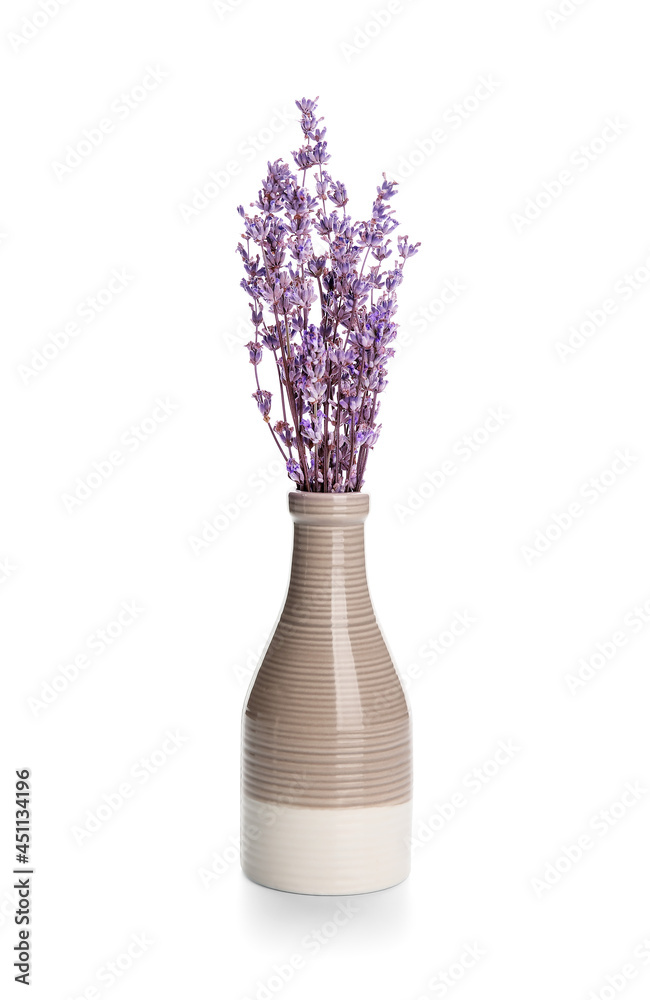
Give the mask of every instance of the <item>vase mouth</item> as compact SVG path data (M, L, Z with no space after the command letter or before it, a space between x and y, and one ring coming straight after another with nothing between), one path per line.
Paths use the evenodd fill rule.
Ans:
M334 493L314 493L295 490L288 494L288 506L294 522L304 524L327 527L338 525L362 524L368 515L370 500L369 494L360 492Z

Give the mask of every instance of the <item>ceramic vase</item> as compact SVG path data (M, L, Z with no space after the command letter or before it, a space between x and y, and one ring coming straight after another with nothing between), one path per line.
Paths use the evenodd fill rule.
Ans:
M243 871L251 880L272 888L302 893L343 895L378 890L400 883L409 874L412 788L411 720L406 697L374 614L367 586L363 526L369 510L369 496L363 493L323 494L296 491L289 494L289 507L294 529L291 574L284 606L247 693L242 719L242 783L241 854Z

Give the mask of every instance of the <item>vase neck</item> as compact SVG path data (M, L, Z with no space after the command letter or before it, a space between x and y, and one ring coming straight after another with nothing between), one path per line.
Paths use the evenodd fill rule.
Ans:
M289 509L295 524L331 528L339 526L346 527L362 525L369 513L369 495L364 493L311 493L295 491L289 494Z
M289 497L289 506L294 524L294 536L291 574L288 598L312 610L317 617L322 611L342 619L347 615L352 593L356 603L369 601L365 566L364 523L369 507L368 494L316 494L292 493Z

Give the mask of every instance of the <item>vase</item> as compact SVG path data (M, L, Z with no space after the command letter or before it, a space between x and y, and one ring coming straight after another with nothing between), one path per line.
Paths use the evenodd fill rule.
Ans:
M374 614L366 580L364 526L369 509L369 495L362 493L321 494L295 491L289 494L289 509L293 522L293 548L290 580L284 606L249 687L242 718L242 787L241 854L243 872L253 881L272 888L300 893L341 895L374 891L400 883L409 874L412 789L411 719L406 696Z

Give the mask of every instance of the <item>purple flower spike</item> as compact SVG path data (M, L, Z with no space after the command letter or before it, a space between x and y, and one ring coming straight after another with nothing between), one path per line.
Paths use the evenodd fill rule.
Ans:
M252 394L252 396L257 402L258 408L265 421L269 422L269 415L271 407L272 393L266 390L259 390Z
M295 459L289 459L286 464L287 471L291 480L299 483L303 482L304 477L299 464Z
M250 363L256 366L261 362L263 354L262 345L256 342L250 341L245 345L249 351L249 357Z
M417 253L421 244L419 242L414 245L408 244L408 236L400 236L398 238L399 254L405 259L409 258Z
M304 98L295 101L296 105L303 114L311 114L315 111L317 104L319 98L317 97L312 100Z
M333 180L325 165L330 161L325 128L317 113L318 98L297 100L303 144L293 153L294 169L280 159L270 163L250 215L240 205L237 210L243 221L243 234L237 248L245 269L241 284L249 298L254 336L246 345L255 373L257 391L252 394L286 465L288 475L300 491L338 493L362 490L367 459L379 436L380 396L387 386L387 364L394 355L393 342L397 338L396 302L406 260L418 252L420 243L410 244L406 236L397 236L397 255L389 235L399 226L390 204L398 185L384 174L367 218L355 222L346 212L349 199L345 183ZM279 381L275 400L271 392L260 388L259 372L264 364L275 370Z

